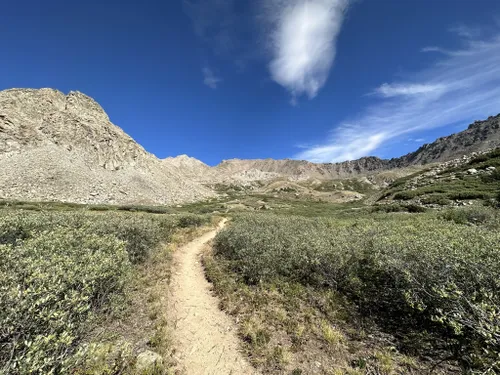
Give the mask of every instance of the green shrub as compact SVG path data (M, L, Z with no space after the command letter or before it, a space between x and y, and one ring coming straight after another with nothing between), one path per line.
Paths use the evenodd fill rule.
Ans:
M408 190L406 191L402 191L398 192L394 195L394 199L401 200L408 200L412 199L421 194L421 193L416 190Z
M442 213L440 217L446 220L455 222L457 224L475 224L492 223L496 220L497 214L489 209L480 207L475 208L460 208L450 209Z
M460 191L458 192L454 192L448 193L448 198L452 200L459 200L478 199L486 199L490 198L490 195L486 193L482 192L474 191Z
M490 174L486 174L481 176L481 180L485 183L495 183L499 181L500 181L500 170L497 169Z
M440 195L429 195L421 198L421 202L424 204L435 204L445 206L451 204L452 202L444 196Z
M209 219L209 216L203 216L192 214L188 214L181 216L178 220L178 226L182 228L193 227L199 227L203 225L208 223Z
M90 233L101 235L112 235L126 242L126 248L132 262L136 263L144 260L149 251L162 241L167 241L176 225L176 219L172 216L158 216L139 213L131 214L115 212L94 213L90 212L42 212L38 213L30 212L17 212L0 218L0 243L14 243L16 239L28 238L40 231L63 227L68 228L85 228Z
M381 215L378 219L336 220L254 215L241 216L227 229L219 233L215 240L215 257L222 257L230 262L231 268L249 284L282 279L320 288L333 288L349 297L365 312L376 317L386 324L399 327L418 327L446 337L464 368L486 368L494 364L500 351L500 231L477 226L463 226L440 219L434 215Z
M412 204L405 204L407 205L399 204L384 204L382 205L377 205L373 206L370 210L372 212L383 212L387 213L396 212L400 212L419 213L426 212L426 208L418 205Z
M174 216L145 214L145 213L71 211L59 212L36 212L5 209L0 214L0 374L41 374L72 373L70 369L78 355L82 354L81 340L95 312L105 313L111 297L116 296L121 298L132 264L143 261L152 249L169 239L180 221ZM182 224L186 226L196 226L207 221L210 217L203 217L198 222L193 214L191 220Z
M0 278L2 282L0 289L0 359L4 370L10 374L26 374L30 373L45 374L62 371L69 358L68 354L73 350L83 324L88 320L93 311L104 306L111 295L122 291L125 279L130 266L124 243L111 236L99 236L82 229L73 230L64 228L48 232L39 232L35 237L19 242L14 245L0 245Z
M406 205L405 207L409 213L421 213L426 212L426 208L422 206L415 204L408 204L410 205Z
M407 210L404 206L397 204L378 204L380 205L375 205L369 210L372 212L384 212L388 213L395 212L406 212Z

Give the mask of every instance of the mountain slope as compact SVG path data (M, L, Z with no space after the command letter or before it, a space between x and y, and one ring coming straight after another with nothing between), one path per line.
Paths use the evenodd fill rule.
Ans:
M500 114L483 121L477 121L464 131L445 137L439 138L435 142L424 145L416 151L400 157L388 160L375 157L366 157L355 160L338 163L323 163L317 164L299 160L279 160L267 159L247 160L233 159L224 161L216 167L218 173L229 178L233 175L250 169L277 174L295 180L320 179L324 180L348 178L394 169L450 160L474 152L486 150L500 146Z
M265 188L266 184L282 180L315 182L346 179L369 176L371 182L377 183L379 175L383 185L408 172L408 168L418 169L419 165L450 160L474 152L500 147L500 115L473 123L465 131L441 138L399 158L386 160L375 157L368 157L346 162L317 164L306 161L285 159L244 160L234 159L224 161L216 167L211 167L198 160L185 155L161 160L146 151L121 129L112 123L100 105L88 96L78 92L71 92L67 95L52 89L13 89L0 92L0 198L27 200L54 200L83 203L154 204L174 204L200 200L216 195L211 187L221 184L238 185L254 184Z
M499 115L490 117L486 120L482 121L477 121L472 124L464 131L440 138L429 144L425 144L416 151L396 159L398 163L404 166L446 161L454 159L473 152L483 151L500 146L500 113Z
M164 163L153 155L147 152L120 128L111 123L103 109L91 98L78 92L72 92L67 95L52 89L33 90L29 89L13 89L0 92L0 189L0 197L27 200L57 200L84 203L172 204L198 200L213 195L211 191L185 175L182 168Z

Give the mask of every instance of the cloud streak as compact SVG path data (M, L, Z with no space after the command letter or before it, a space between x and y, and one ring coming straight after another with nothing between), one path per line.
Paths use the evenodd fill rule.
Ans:
M206 67L202 69L204 80L205 81L203 81L205 85L212 89L217 89L218 85L222 80L222 79L216 76L210 68Z
M388 98L399 96L409 96L416 95L429 94L438 95L446 91L446 87L444 85L436 84L392 84L384 83L374 91L374 94L377 94L383 97Z
M299 96L306 95L310 98L314 98L325 84L335 58L336 48L336 41L340 32L346 10L349 4L349 0L272 0L266 4L265 17L269 23L271 53L272 57L269 67L271 78L290 92L292 96L292 103L296 103Z
M412 82L385 83L374 90L378 97L373 104L362 110L359 116L337 125L326 142L301 151L295 158L310 160L316 162L336 162L355 159L370 154L383 144L404 134L455 124L461 122L465 124L500 112L500 38L500 33L488 40L468 40L463 48L440 54L434 64L414 75Z

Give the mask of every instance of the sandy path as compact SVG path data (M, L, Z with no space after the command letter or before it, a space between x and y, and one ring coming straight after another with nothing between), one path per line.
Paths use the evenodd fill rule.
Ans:
M210 289L210 285L206 279L200 259L200 255L204 245L216 236L217 230L205 234L176 251L174 255L174 273L172 279L170 298L170 305L171 323L175 356L179 363L179 369L188 375L224 375L228 374L241 375L258 374L247 362L239 351L239 342L234 324L218 307L218 300L213 295ZM219 229L223 228L225 221L219 225Z

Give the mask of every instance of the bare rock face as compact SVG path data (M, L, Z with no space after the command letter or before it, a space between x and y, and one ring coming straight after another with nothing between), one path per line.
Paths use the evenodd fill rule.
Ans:
M174 165L167 165L146 151L121 129L110 122L109 118L100 105L91 98L79 92L71 92L67 95L52 89L13 89L0 92L0 189L0 198L28 200L53 200L82 203L174 204L202 199L214 195L211 191L185 175L182 169Z

